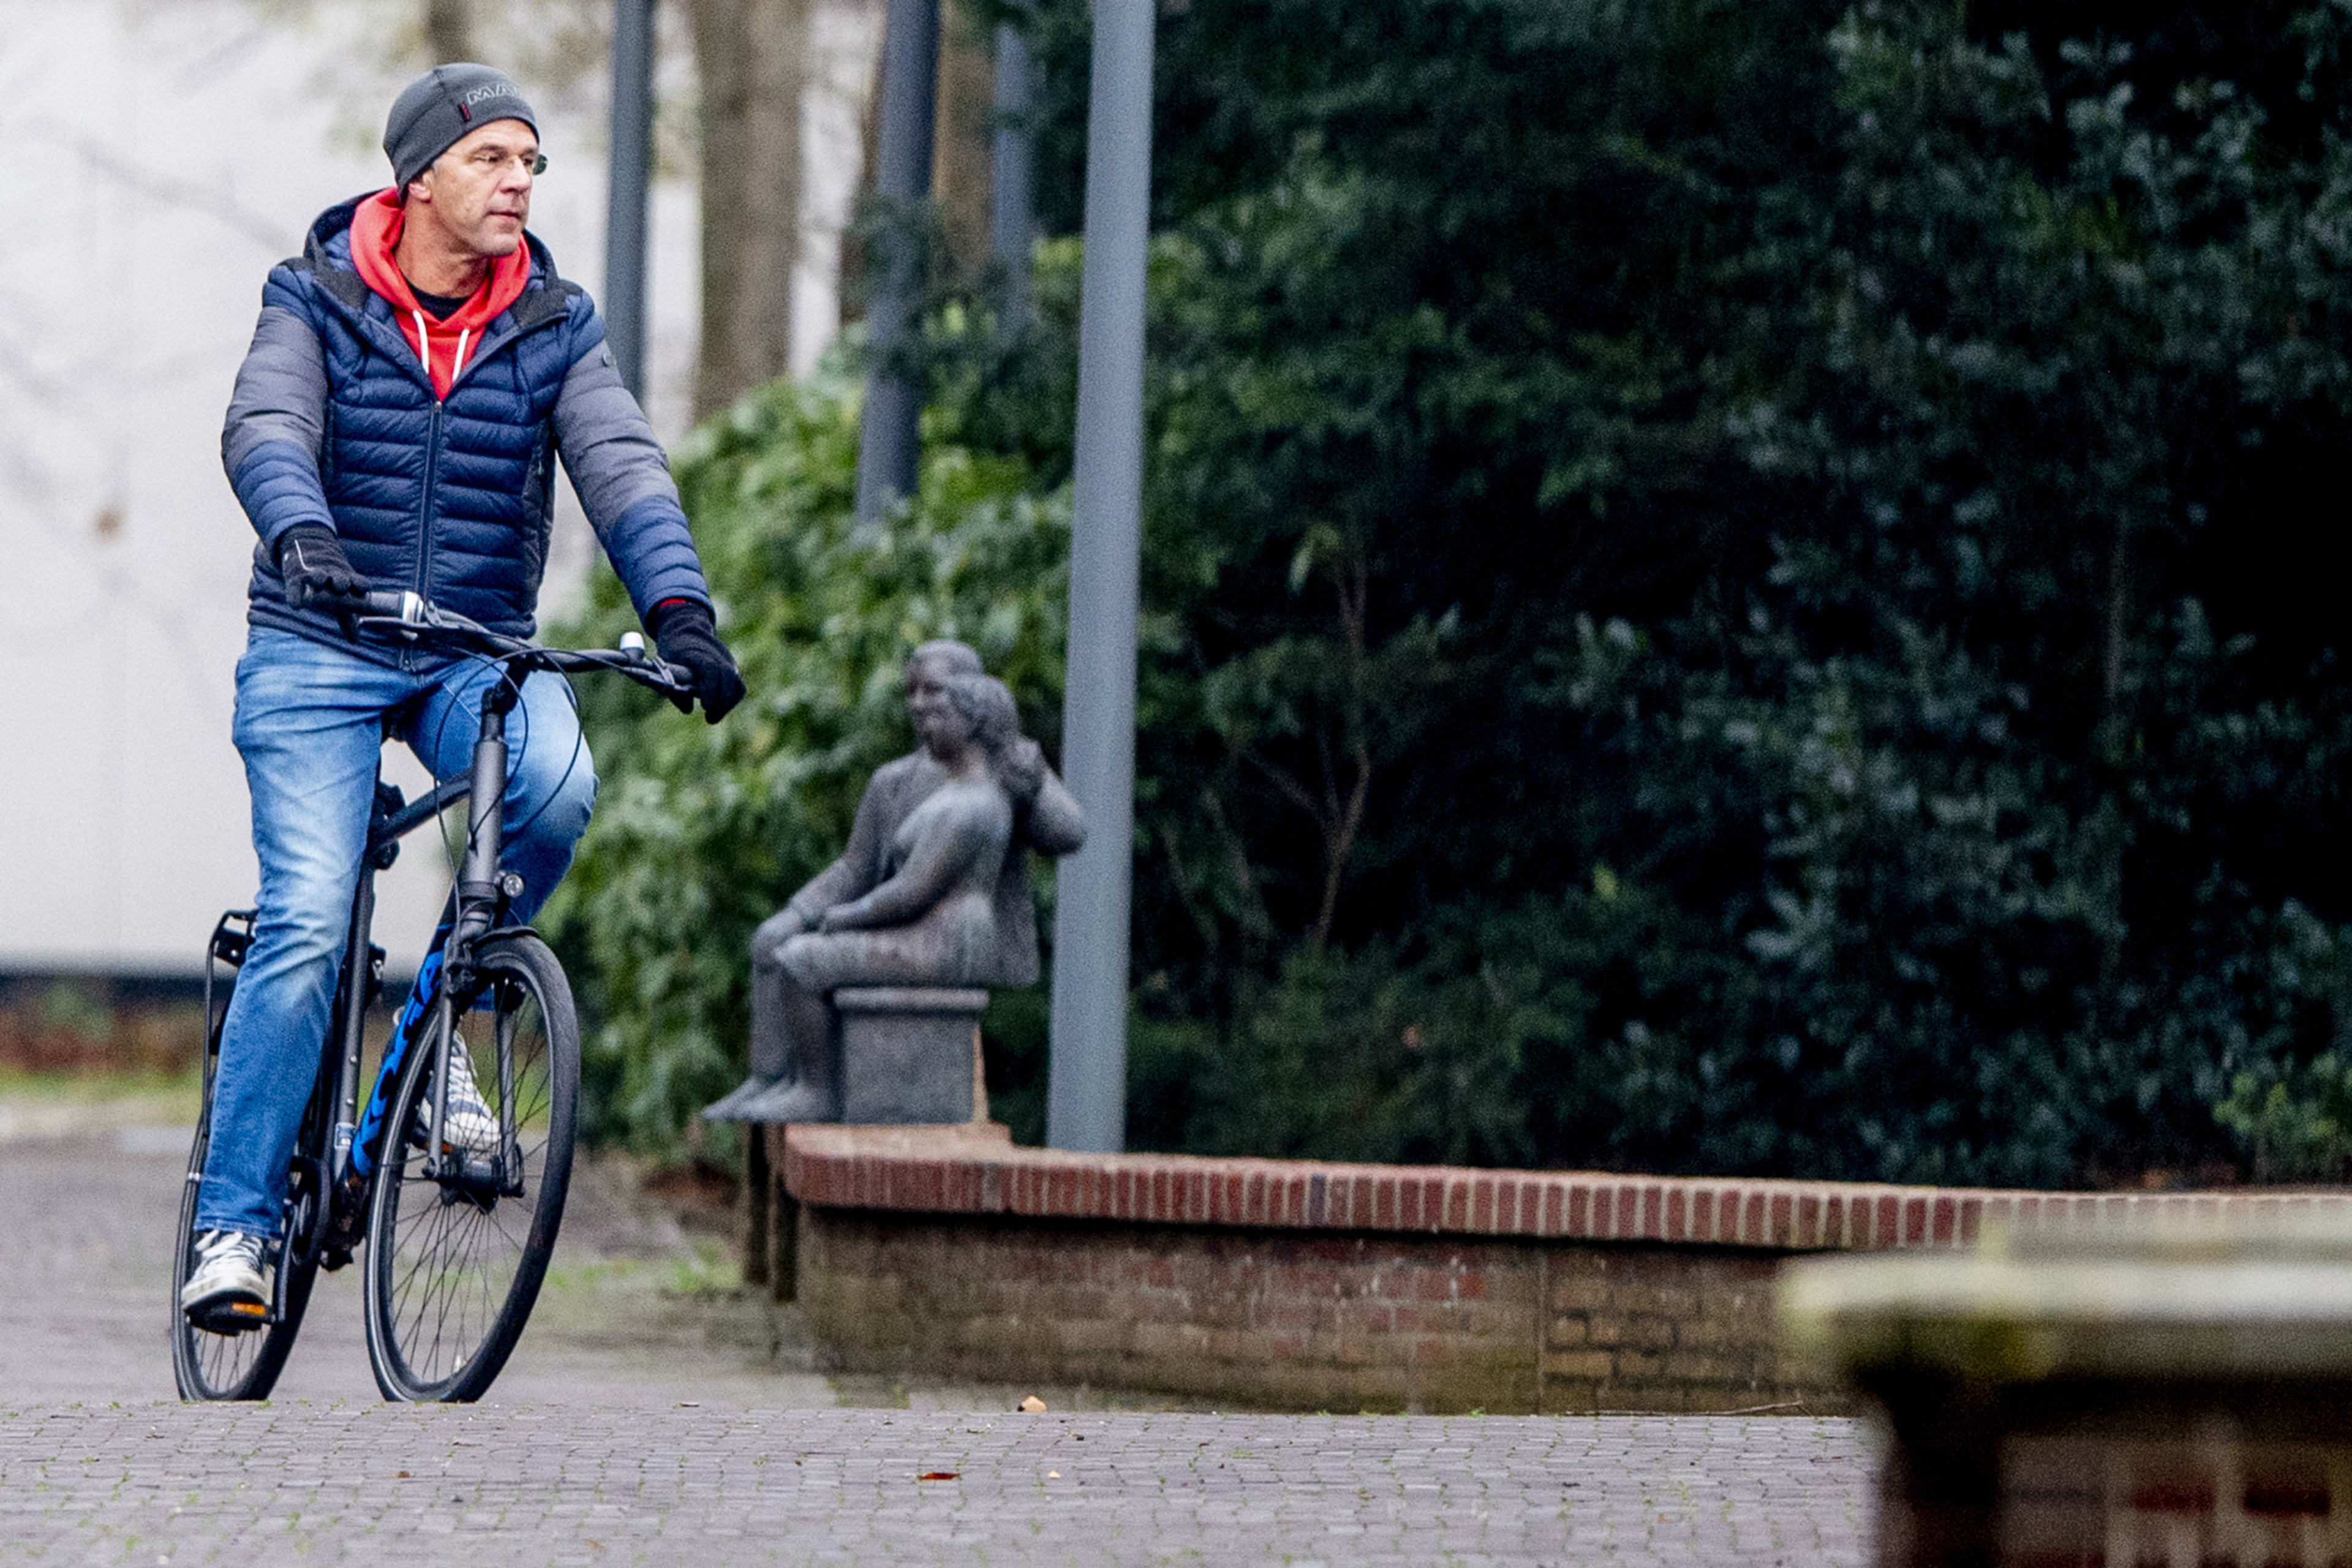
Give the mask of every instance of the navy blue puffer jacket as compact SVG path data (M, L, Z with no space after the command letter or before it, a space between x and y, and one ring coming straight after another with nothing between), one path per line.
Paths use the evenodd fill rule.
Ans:
M442 401L386 302L352 268L349 228L361 197L327 211L314 225L303 255L269 273L255 339L238 375L224 433L224 466L260 539L250 591L249 620L287 628L388 661L398 655L349 644L331 616L289 606L274 560L285 529L306 521L333 528L352 564L377 589L412 591L509 636L530 637L548 546L555 460L564 461L587 515L641 616L668 598L709 599L688 526L659 446L615 368L601 321L584 290L559 278L546 248L529 236L531 278L515 304L492 321Z

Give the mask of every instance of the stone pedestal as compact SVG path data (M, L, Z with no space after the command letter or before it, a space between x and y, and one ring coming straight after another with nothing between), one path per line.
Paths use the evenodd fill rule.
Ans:
M2352 1215L2340 1201L2305 1199L2303 1211L2212 1212L1990 1235L1976 1255L1803 1259L1783 1268L1780 1311L1790 1341L1874 1400L1890 1432L1878 1557L1883 1568L2070 1564L2324 1568L2352 1561Z
M840 1017L844 1121L850 1124L965 1123L985 1114L977 1096L975 1067L979 1022L990 1000L986 990L902 987L845 988L834 992L832 999Z

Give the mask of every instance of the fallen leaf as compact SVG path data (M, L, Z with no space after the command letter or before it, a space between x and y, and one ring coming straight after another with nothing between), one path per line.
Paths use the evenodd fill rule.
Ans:
M1016 1408L1025 1413L1044 1413L1047 1408L1045 1402L1033 1394L1024 1398Z
M397 1472L395 1479L410 1479L410 1472L404 1469Z
M1061 1479L1061 1473L1057 1470L1049 1470L1047 1473L1047 1479Z
M937 1481L952 1480L958 1479L958 1472L950 1471L934 1471L922 1473L918 1479L924 1481Z

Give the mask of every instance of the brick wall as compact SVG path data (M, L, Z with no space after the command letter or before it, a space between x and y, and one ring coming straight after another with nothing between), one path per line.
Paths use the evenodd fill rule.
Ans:
M1509 1244L1479 1241L1426 1255L1386 1238L1321 1237L1180 1228L1151 1232L1066 1221L991 1222L967 1216L906 1216L803 1207L799 1293L814 1334L838 1367L894 1373L911 1368L971 1379L1154 1389L1247 1405L1326 1409L1531 1409L1535 1405L1537 1276Z
M1777 1348L1771 1285L1780 1260L1799 1250L1949 1248L1971 1243L1989 1216L2026 1223L2108 1220L2185 1206L2294 1202L2254 1197L1958 1192L1844 1184L1715 1181L1055 1152L1013 1147L999 1128L893 1129L803 1126L771 1130L753 1152L751 1275L800 1300L825 1362L840 1370L1155 1390L1244 1405L1297 1409L1541 1412L1844 1407Z

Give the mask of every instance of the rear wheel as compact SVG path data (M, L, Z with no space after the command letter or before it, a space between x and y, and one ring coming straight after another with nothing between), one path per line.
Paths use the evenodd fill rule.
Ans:
M280 1245L279 1267L289 1268L281 1320L260 1328L219 1333L192 1323L180 1308L180 1294L195 1264L194 1222L208 1146L220 1024L215 1019L206 1058L203 1103L183 1191L178 1230L179 1243L171 1279L172 1338L175 1376L181 1398L192 1401L249 1401L268 1398L295 1342L318 1270L316 1249ZM298 1148L296 1165L289 1179L294 1237L307 1236L316 1194Z
M505 1364L532 1309L562 1222L572 1161L579 1074L579 1035L569 986L554 956L537 936L520 933L485 941L477 950L474 976L447 1010L430 1008L394 1091L368 1222L365 1272L366 1329L371 1362L384 1396L400 1401L471 1402L486 1392ZM442 1017L453 1019L484 1101L514 1132L511 1157L430 1159L430 1127Z

